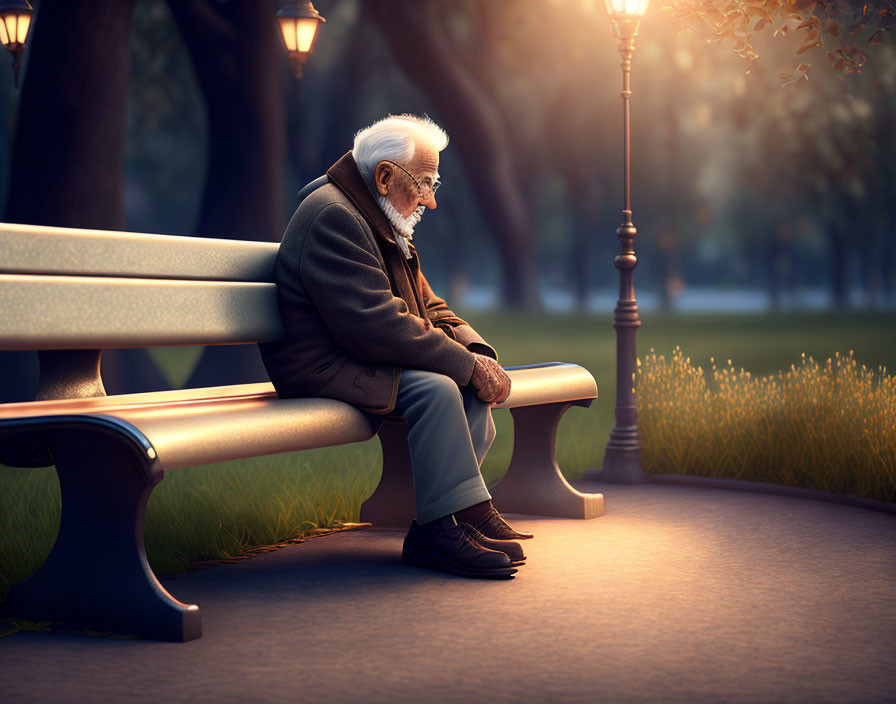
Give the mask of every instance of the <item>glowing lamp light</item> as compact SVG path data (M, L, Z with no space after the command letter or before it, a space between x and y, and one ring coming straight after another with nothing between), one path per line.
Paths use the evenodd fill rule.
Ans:
M18 85L19 69L32 19L33 9L27 0L0 0L0 43L8 49L13 57L13 68L16 88Z
M641 16L647 10L648 0L606 0L606 4L608 12L611 16Z
M314 44L319 24L327 20L315 10L311 1L307 0L303 2L294 2L281 8L276 15L284 45L288 53L289 60L297 78L301 78L304 63Z

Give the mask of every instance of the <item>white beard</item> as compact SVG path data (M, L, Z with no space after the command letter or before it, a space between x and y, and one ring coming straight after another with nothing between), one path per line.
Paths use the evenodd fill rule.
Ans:
M408 240L412 240L414 228L420 221L425 210L425 206L420 205L407 217L402 216L386 196L379 195L378 200L380 207L397 233Z

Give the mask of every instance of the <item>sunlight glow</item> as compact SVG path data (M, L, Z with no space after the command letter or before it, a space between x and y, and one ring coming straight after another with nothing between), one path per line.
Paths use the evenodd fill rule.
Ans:
M712 109L707 103L700 103L696 109L695 117L698 127L703 128L707 127L710 124L712 116Z
M683 47L678 47L674 52L674 61L679 70L686 72L692 68L694 64L694 58L691 52L687 49Z

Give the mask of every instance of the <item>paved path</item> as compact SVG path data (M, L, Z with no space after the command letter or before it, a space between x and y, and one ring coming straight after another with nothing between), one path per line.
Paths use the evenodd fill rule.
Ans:
M499 582L467 580L399 565L402 533L383 530L354 531L316 539L238 564L165 579L166 586L176 597L202 606L205 637L185 645L24 632L0 640L0 699L4 702L305 702L309 703L442 702L893 702L896 694L896 517L859 508L769 495L661 485L591 486L606 493L606 515L590 521L520 518L514 521L537 536L525 546L530 560L513 581Z

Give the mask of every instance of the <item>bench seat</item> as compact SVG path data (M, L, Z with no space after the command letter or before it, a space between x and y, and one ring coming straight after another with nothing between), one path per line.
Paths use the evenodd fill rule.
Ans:
M0 405L0 442L17 428L51 423L84 423L99 419L117 426L122 434L131 436L146 454L151 473L160 475L163 470L258 456L366 441L376 434L366 415L346 403L323 398L279 399L270 383L250 384L76 399L41 401ZM508 369L512 382L512 394L497 408L511 409L530 405L593 399L597 394L596 384L590 374L579 365L558 363ZM33 466L50 458L29 459L22 452L16 453L8 441L1 445L3 463L12 466Z
M122 434L131 435L146 453L151 473L190 466L365 441L377 434L365 415L346 403L322 398L279 399L270 382L76 399L0 404L0 437L13 434L13 429L47 423L83 423L98 419L117 425ZM596 398L597 388L592 375L576 364L553 363L510 369L512 394L497 408L508 408ZM4 443L2 459L8 466L33 466L50 458L30 460Z
M5 418L18 418L17 423L83 423L99 419L115 424L146 452L151 472L160 476L164 470L257 456L365 441L373 437L376 431L363 413L343 402L322 398L278 399L270 382L222 387L136 394L65 401L45 401L0 406L0 426L12 430ZM10 451L4 447L4 464Z

